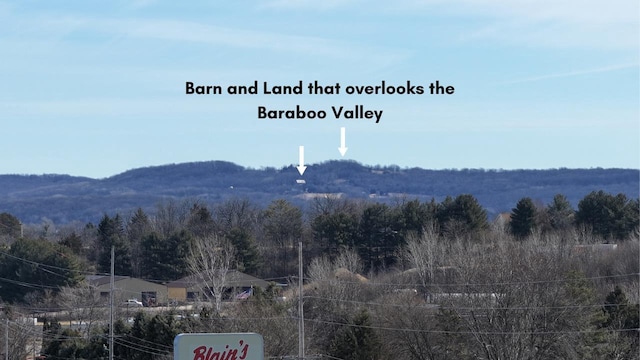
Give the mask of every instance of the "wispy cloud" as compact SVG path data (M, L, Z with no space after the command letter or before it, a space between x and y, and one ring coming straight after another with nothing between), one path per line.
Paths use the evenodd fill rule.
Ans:
M393 2L385 1L369 1L363 9L370 13L391 14L401 15L408 14L412 17L461 19L469 24L461 28L458 40L489 41L493 40L519 46L563 47L567 46L578 47L632 49L637 51L639 38L638 29L640 25L640 2L631 0L613 0L605 2L600 0L415 0L398 0ZM358 0L332 0L327 2L303 0L273 0L266 6L282 9L317 11L329 8L344 10L354 5Z
M525 19L521 20L510 19L490 21L488 25L478 26L466 29L460 32L458 39L463 42L496 42L518 47L540 47L561 49L574 48L609 50L629 50L637 52L639 38L637 25L632 23L604 24L578 24L553 20L543 20Z
M612 0L605 2L598 0L565 0L561 1L553 0L415 0L399 0L399 5L407 9L425 7L452 14L458 14L473 15L491 18L515 18L521 20L527 19L542 20L555 20L565 22L589 24L603 24L638 23L638 12L639 6L638 2L625 0Z
M379 11L410 12L414 15L420 15L420 10L431 10L426 14L441 14L455 16L463 15L499 19L505 19L509 18L519 20L531 19L538 20L555 20L574 23L605 24L638 23L638 11L640 7L637 1L621 0L610 0L606 2L599 0L454 0L398 0L394 2L376 0L366 2L368 11ZM316 9L348 7L363 1L357 0L329 0L325 1L303 0L272 0L264 3L266 7L315 10Z
M364 61L381 66L390 66L408 57L409 52L400 48L389 48L372 44L362 44L333 38L285 33L236 27L220 26L191 21L164 19L126 18L101 18L85 16L54 16L46 14L29 19L22 19L16 26L20 28L29 28L30 24L38 26L37 38L40 42L42 35L56 42L73 31L81 31L87 33L97 33L112 37L112 41L120 41L129 38L136 39L159 40L182 43L195 43L213 46L222 46L242 49L272 51L280 53L290 53L305 56L327 58L335 61L360 62Z
M302 9L325 10L335 9L355 4L362 1L360 0L326 0L322 1L312 0L275 0L271 1L267 1L258 6L261 8L288 9Z
M43 17L39 21L51 28L66 29L72 27L76 29L132 38L147 39L154 39L184 42L191 42L215 45L222 45L241 48L267 49L309 53L321 53L327 55L338 55L347 46L324 38L281 34L265 31L258 31L211 25L194 22L175 20L130 18L126 19L93 18L73 16L64 17Z
M132 9L139 9L146 8L156 3L158 1L156 0L132 0L128 3L128 7Z
M415 5L434 6L451 16L472 16L477 19L483 19L490 24L466 30L460 38L468 38L474 41L483 40L494 40L520 46L566 47L631 49L638 50L638 29L640 24L639 9L639 1L613 0L605 3L598 0L565 0L561 1L551 0L453 0L445 2L437 0L415 0L410 2Z
M634 68L639 68L640 64L636 63L628 63L626 64L620 64L601 67L583 70L579 70L560 73L548 74L518 79L502 82L499 84L515 84L520 83L533 82L550 79L571 77L580 76L599 73L603 73L622 70Z

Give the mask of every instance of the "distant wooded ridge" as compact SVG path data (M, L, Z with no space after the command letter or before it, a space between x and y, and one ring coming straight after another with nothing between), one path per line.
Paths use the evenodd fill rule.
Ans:
M59 224L76 221L97 223L104 214L132 212L139 207L152 213L157 204L172 200L188 199L213 204L233 198L245 198L258 205L265 205L276 199L285 199L302 206L316 197L333 196L354 199L367 199L378 202L392 203L407 199L432 200L441 201L448 196L472 194L486 210L490 217L511 210L522 197L529 197L539 203L548 204L555 194L564 194L574 207L589 192L601 190L613 194L621 193L632 199L638 197L640 173L639 169L580 169L516 170L457 169L435 170L394 166L370 166L351 161L330 161L311 165L301 178L294 165L278 168L270 167L259 169L248 168L225 161L207 161L138 168L104 179L96 179L63 175L0 175L0 212L10 212L26 224L41 223L45 218Z

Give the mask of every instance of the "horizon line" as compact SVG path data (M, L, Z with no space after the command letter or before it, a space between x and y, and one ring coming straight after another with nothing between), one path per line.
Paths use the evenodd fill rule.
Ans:
M428 168L417 166L402 166L395 164L376 164L374 165L362 163L356 160L350 159L332 159L315 163L305 164L307 167L318 166L336 162L352 163L366 168L377 169L397 168L399 170L412 170L417 169L435 171L470 171L493 172L526 171L542 171L565 170L625 170L640 171L640 167L636 168L624 167L604 167L600 166L586 167L568 167L530 168L498 168L468 167L458 168L454 167L448 168ZM297 165L293 164L283 165L279 167L275 166L266 166L254 167L241 165L231 161L223 160L203 160L201 161L192 161L177 163L168 163L157 165L151 165L132 168L104 177L94 177L83 175L76 175L65 173L10 173L0 174L0 176L18 176L27 177L34 176L38 177L55 176L64 176L76 178L84 178L94 180L104 180L134 171L148 169L195 164L218 163L224 163L242 168L242 170L257 170L262 171L270 169L274 169L280 171L291 168L295 170Z

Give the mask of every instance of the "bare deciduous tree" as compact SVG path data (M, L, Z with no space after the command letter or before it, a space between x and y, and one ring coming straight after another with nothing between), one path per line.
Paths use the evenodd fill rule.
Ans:
M156 213L153 223L154 223L154 230L166 238L184 227L188 218L189 212L191 205L187 200L179 202L174 200L170 200L157 206Z
M350 249L340 251L338 255L334 261L334 267L337 269L343 268L354 274L361 274L364 270L364 265L361 258L356 251Z
M33 355L38 349L42 341L42 328L36 325L32 314L21 313L14 308L7 305L4 309L1 317L0 336L0 350L3 360L6 355L9 360L16 360L25 359ZM5 338L8 346L9 348L5 347Z
M234 265L236 251L230 242L223 238L214 235L206 237L195 238L190 248L190 252L187 261L188 266L194 280L200 287L203 295L214 305L217 312L221 310L222 297L227 285L227 275L229 271Z
M421 236L414 235L408 238L406 248L406 256L409 263L417 272L420 282L424 289L428 289L428 285L434 282L435 276L435 270L441 260L439 254L441 247L438 243L438 233L433 224L425 228Z
M567 252L561 247L548 246L543 239L534 237L525 242L506 242L498 241L488 245L467 243L456 246L451 258L459 270L460 278L458 286L450 286L438 294L440 307L452 310L469 335L473 357L487 359L579 359L575 344L579 342L580 330L586 328L593 301L582 295L589 290L580 283L580 276L573 280L566 258Z
M227 233L236 228L246 229L252 232L258 221L258 209L247 199L231 199L217 206L213 211L214 218L217 226L222 232Z
M77 287L63 287L57 297L60 308L68 312L68 319L70 323L77 322L79 329L87 338L91 333L94 323L104 320L106 316L105 299L100 297L99 291L94 287L88 284L84 284Z

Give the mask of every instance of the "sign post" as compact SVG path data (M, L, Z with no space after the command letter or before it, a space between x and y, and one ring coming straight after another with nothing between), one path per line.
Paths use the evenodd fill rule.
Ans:
M189 333L177 335L174 340L174 360L264 360L264 343L262 335L255 333Z

